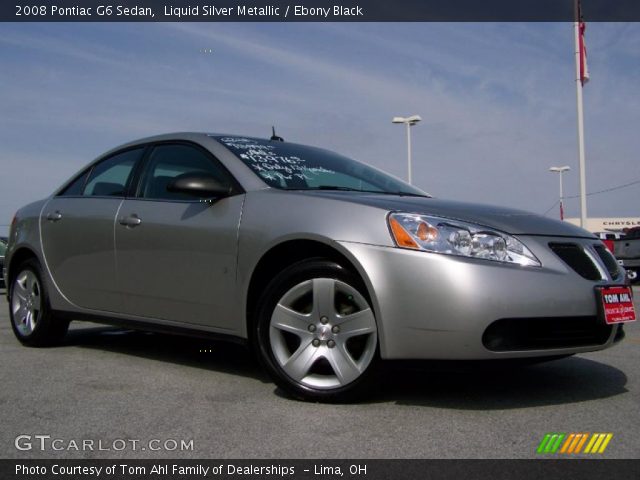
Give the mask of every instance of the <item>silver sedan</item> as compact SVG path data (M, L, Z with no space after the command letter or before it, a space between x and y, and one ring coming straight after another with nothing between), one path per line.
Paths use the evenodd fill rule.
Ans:
M624 337L623 323L635 319L623 270L599 240L583 229L521 211L439 200L377 169L322 149L285 142L230 135L183 133L142 139L111 150L77 173L50 197L21 208L13 219L5 264L12 328L24 345L41 346L60 341L73 318L149 330L234 339L251 346L276 383L294 397L322 401L351 399L370 385L379 359L548 359L610 347Z

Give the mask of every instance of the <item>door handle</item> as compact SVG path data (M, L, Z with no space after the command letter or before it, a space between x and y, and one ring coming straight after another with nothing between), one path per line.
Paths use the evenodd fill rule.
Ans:
M139 225L143 222L142 221L136 214L133 214L128 216L119 218L119 222L120 224L127 227L134 227Z
M56 222L60 220L62 218L62 214L59 211L55 210L57 211L48 213L46 217L48 221Z

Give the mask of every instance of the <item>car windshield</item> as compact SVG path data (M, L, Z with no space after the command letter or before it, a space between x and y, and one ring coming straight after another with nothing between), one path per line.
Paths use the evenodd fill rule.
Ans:
M313 147L284 142L232 136L211 136L224 145L243 161L252 171L271 187L292 190L328 190L370 192L416 196L429 196L424 192L381 171L356 161L329 151Z
M6 242L5 244L3 240L0 240L0 257L4 256L7 248Z

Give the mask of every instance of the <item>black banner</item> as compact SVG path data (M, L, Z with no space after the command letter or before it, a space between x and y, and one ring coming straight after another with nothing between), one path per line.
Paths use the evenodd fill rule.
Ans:
M120 459L116 460L0 460L0 475L1 479L35 478L42 480L106 479L111 480L138 479L155 479L159 480L204 478L245 479L282 478L293 479L324 479L410 480L479 479L504 480L554 479L559 478L586 480L606 479L625 480L637 480L640 476L640 460L408 460L132 460Z
M159 22L195 21L202 22L307 22L311 21L334 22L386 22L475 21L479 22L572 21L574 17L574 0L341 0L329 1L323 0L266 0L262 1L240 0L16 0L0 2L0 21L33 22L126 22L134 21ZM582 10L585 19L589 21L640 21L640 3L636 0L581 0Z

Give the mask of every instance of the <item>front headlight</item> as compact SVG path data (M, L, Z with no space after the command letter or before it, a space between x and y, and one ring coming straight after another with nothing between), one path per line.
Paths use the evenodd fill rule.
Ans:
M485 227L447 218L405 213L391 213L388 217L389 227L395 242L398 247L452 255L462 256L527 266L542 266L539 261L528 248L515 238L507 234Z

